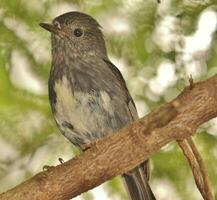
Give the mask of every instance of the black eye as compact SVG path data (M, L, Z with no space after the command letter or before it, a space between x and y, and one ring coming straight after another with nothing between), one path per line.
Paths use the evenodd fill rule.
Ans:
M78 37L82 36L83 32L83 30L79 28L77 28L74 30L74 34L77 38Z

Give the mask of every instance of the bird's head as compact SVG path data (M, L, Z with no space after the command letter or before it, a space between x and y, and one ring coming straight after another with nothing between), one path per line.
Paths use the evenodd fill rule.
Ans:
M105 44L103 35L100 29L100 26L95 19L88 15L80 12L68 12L57 17L53 20L52 24L46 23L40 23L40 26L47 30L51 32L52 46L52 51L63 51L73 57L79 56L94 55L103 57L107 56Z

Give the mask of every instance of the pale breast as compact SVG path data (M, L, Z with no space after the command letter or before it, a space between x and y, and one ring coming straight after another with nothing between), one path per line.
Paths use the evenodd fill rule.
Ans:
M91 88L89 92L73 91L68 80L66 76L64 76L55 82L54 89L56 96L55 111L54 116L61 131L70 141L76 145L79 145L91 142L97 138L100 138L112 132L118 125L114 117L114 111L112 105L110 96L104 91L96 91Z

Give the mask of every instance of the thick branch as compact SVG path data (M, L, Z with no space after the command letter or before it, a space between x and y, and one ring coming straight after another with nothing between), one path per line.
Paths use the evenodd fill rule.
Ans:
M113 177L124 173L132 169L156 152L162 147L172 141L186 138L194 134L198 126L210 119L217 116L217 76L214 77L204 82L194 84L192 89L187 88L174 100L154 111L145 117L129 125L118 132L118 133L96 142L83 154L74 158L67 162L40 173L18 186L0 195L1 200L12 199L21 200L29 199L33 200L40 199L46 200L50 199L54 200L67 199L74 197L97 186Z

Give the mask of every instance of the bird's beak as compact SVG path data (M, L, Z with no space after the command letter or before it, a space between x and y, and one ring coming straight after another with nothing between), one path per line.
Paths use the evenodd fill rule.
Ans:
M59 35L61 31L61 30L57 28L57 27L51 24L47 23L40 23L39 25L43 28L50 32L55 33L53 34L58 34Z

